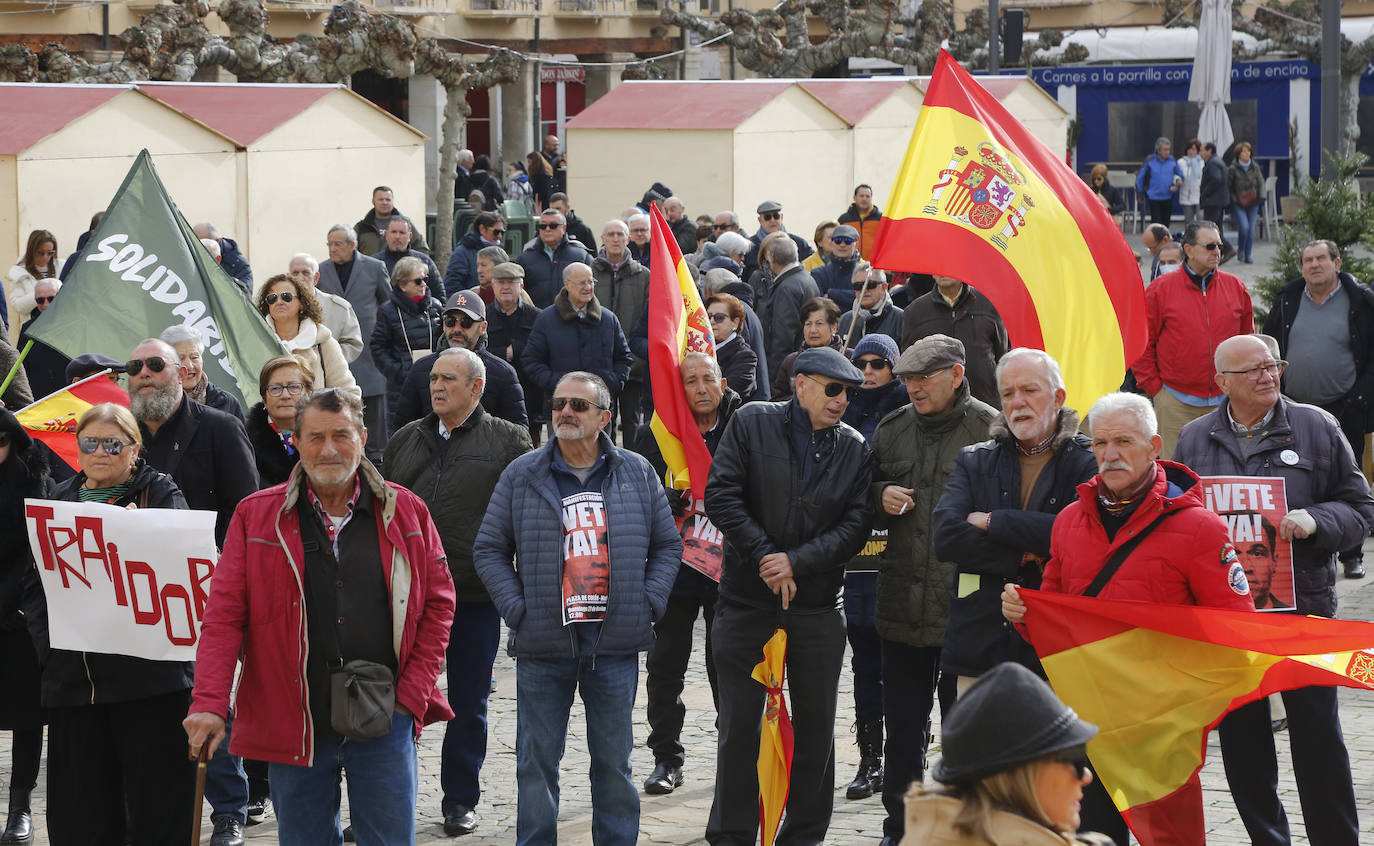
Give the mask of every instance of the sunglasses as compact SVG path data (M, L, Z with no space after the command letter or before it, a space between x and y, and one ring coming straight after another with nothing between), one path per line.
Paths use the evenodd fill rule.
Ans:
M52 303L55 299L55 295L51 296L45 297L35 297L36 303L40 305L44 304L48 304Z
M151 373L161 373L167 366L167 361L161 357L154 356L143 359L132 359L125 363L126 373L130 376L136 376L141 372L145 365Z
M85 454L94 454L98 448L103 447L106 453L111 456L117 456L121 454L126 446L131 445L118 438L79 437L77 441L80 451Z
M839 382L834 382L824 383L809 374L802 374L807 378L820 384L822 384L825 396L832 398L838 397L842 392L851 397L854 388Z
M768 212L761 215L762 219L767 221L776 220L780 219L782 213L776 212Z
M556 223L537 223L537 228L541 230L555 230L564 226L564 224Z
M719 312L717 313L709 313L709 316L712 323L717 324L726 322L727 320L731 319L728 313Z
M1218 250L1222 250L1222 244L1219 242L1214 242L1210 243L1199 243L1198 246L1208 251Z
M855 239L846 236L836 237L832 236L831 240L833 244L846 245L855 243Z
M733 224L715 224L712 228L716 231L729 230L736 226Z
M448 316L444 316L444 324L445 328L453 328L459 326L465 330L470 329L480 321L475 320L467 315L462 315L458 317Z
M293 396L299 396L304 393L306 389L306 385L302 383L291 383L287 384L276 384L270 385L267 389L267 393L273 397L281 397L284 393Z
M295 295L290 291L285 292L268 294L263 301L269 306L273 305L279 300L284 303L290 303L295 299Z
M493 234L497 236L498 238L505 235L506 231L504 228L492 229Z
M1074 768L1077 778L1082 781L1090 768L1090 764L1083 746L1077 746L1060 752L1052 759L1057 763L1066 764Z
M408 282L413 283L427 284L430 278L431 277L428 275L412 277Z
M552 401L551 407L553 411L558 412L570 405L575 413L584 413L594 407L600 410L607 410L602 406L582 398L555 397Z
M867 289L874 292L880 285L885 284L874 279L871 279L866 282L862 280L853 282L852 286L855 291L862 291L867 285Z
M855 363L860 370L874 369L879 371L888 369L892 366L890 362L882 358L861 359Z

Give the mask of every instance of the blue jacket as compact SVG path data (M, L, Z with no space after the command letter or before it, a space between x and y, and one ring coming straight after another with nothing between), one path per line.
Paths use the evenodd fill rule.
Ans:
M578 638L573 626L563 626L561 616L563 541L562 501L551 467L558 440L552 438L545 447L517 458L502 474L493 493L472 551L475 567L509 629L507 651L513 657L568 659L578 656ZM660 483L648 461L627 450L616 448L603 431L600 446L611 464L602 487L607 517L610 559L609 604L595 648L595 655L624 655L648 650L654 643L652 624L663 615L681 561L682 543Z
M223 270L236 280L242 289L251 296L253 289L253 275L250 265L232 238L220 238L221 258L220 264Z
M562 271L567 265L577 262L585 263L590 267L593 257L580 243L565 236L554 250L552 260L547 253L543 243L537 236L516 259L526 272L524 287L535 306L544 309L552 305L556 294L562 290L563 282Z
M1175 178L1182 180L1184 176L1176 160L1171 156L1163 160L1159 159L1158 155L1152 154L1145 161L1139 171L1136 182L1137 191L1155 201L1169 200L1176 196L1178 192L1170 190Z
M579 317L572 307L566 290L560 290L553 305L543 310L536 320L523 352L522 361L524 372L542 390L545 400L550 400L558 380L566 373L579 370L593 373L602 378L613 396L617 396L628 379L633 357L619 322L614 313L604 308L593 298L587 308L585 317Z
M478 283L476 260L477 252L487 246L499 246L499 244L490 244L482 239L474 229L464 235L450 257L443 275L442 287L449 294L477 287Z

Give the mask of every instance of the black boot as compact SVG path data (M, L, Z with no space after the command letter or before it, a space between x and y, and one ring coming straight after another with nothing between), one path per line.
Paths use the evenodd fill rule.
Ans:
M846 798L851 799L864 799L881 792L883 783L882 751L883 747L883 725L881 719L859 721L857 725L857 744L860 750L861 760L855 778L846 791Z
M23 844L32 843L34 838L30 808L30 791L22 791L10 790L9 811L4 831L0 836L0 844Z

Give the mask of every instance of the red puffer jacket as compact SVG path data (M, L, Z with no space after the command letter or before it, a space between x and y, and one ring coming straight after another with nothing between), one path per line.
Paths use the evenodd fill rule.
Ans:
M256 760L308 766L313 763L314 737L306 686L307 627L303 583L304 554L296 506L306 497L302 469L298 464L288 481L245 498L235 512L213 579L199 642L191 713L206 712L227 716L236 660L242 648L244 654L230 752ZM398 659L396 702L415 715L417 736L421 726L454 717L437 684L455 610L455 591L440 539L423 502L408 490L385 482L375 468L364 461L358 471L377 499L381 560L391 595L394 649Z
M1184 465L1162 460L1156 462L1156 483L1112 541L1108 540L1100 519L1098 500L1101 479L1099 475L1078 486L1079 499L1065 507L1054 523L1051 539L1051 557L1045 568L1042 591L1082 595L1114 551L1166 512L1176 512L1142 541L1098 595L1102 598L1182 605L1201 605L1243 610L1254 610L1243 569L1229 540L1227 529L1222 519L1204 507L1199 477Z

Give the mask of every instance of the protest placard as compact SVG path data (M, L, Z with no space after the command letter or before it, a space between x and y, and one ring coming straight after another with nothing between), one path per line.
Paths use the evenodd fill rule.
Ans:
M82 503L26 499L25 503L28 537L46 597L50 646L57 649L126 655L153 660L193 661L217 554L214 535L215 512L168 509L127 509L99 503Z
M1257 610L1290 610L1294 608L1294 584L1290 543L1278 536L1277 528L1287 511L1284 479L1275 477L1209 476L1201 479L1206 507L1219 515L1226 523L1232 544L1244 569Z
M723 561L723 534L709 519L705 511L704 500L692 497L689 491L685 493L687 504L681 516L674 518L683 543L683 562L714 581L719 583Z

